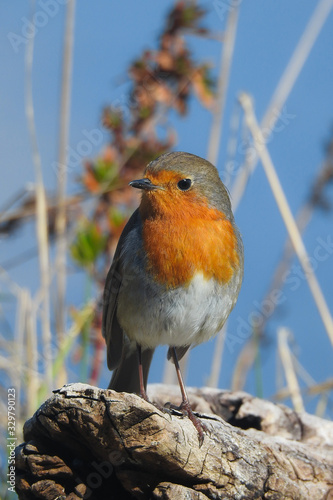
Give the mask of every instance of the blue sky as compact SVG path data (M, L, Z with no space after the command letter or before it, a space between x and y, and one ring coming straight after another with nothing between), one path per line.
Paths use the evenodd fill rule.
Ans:
M154 48L172 1L112 2L105 0L94 2L79 0L76 7L70 138L71 151L77 151L86 133L95 129L100 131L101 140L91 148L90 157L96 156L108 138L100 123L101 111L106 104L125 102L128 87L126 71L130 63L146 48ZM308 194L310 185L324 157L324 146L333 130L333 39L333 16L331 12L288 99L284 110L285 126L273 135L269 143L269 150L293 212L297 212ZM240 17L226 105L218 168L223 177L227 155L227 142L239 92L245 90L253 95L257 116L261 119L279 79L317 3L310 0L279 1L255 0L251 2L240 2ZM2 178L0 185L0 205L30 182L34 182L34 173L24 108L24 65L25 43L14 44L12 33L25 37L30 2L1 0L0 5L0 59L3 70L0 82L0 151ZM256 302L260 304L282 250L286 232L260 164L250 182L235 216L245 244L245 277L238 303L231 316L227 332L233 334L242 320L246 322ZM291 329L294 337L294 348L301 362L316 381L320 382L332 375L332 349L305 281L301 279L283 287L283 303L269 325L267 341L261 352L264 397L274 394L276 386L276 328L281 324ZM33 89L37 132L45 183L50 192L56 187L56 175L52 165L57 159L57 148L62 48L64 24L65 1L53 0L55 14L40 17L41 25L36 33L33 75ZM171 113L170 118L179 138L176 148L206 157L212 115L193 98L190 103L190 112L185 119ZM315 254L317 246L333 238L333 214L317 211L305 234L305 243L310 256ZM204 385L215 344L210 342L193 350L186 382L192 385ZM1 239L0 265L23 250L35 246L34 227L30 224L9 240ZM222 46L219 42L191 36L187 38L197 60L208 60L216 76ZM34 259L27 264L9 269L10 277L20 285L35 291L38 287L38 261ZM220 6L228 8L233 2L227 1L206 1L201 4L209 11L203 22L212 31L222 33L226 20ZM332 278L333 254L328 253L328 258L318 263L316 273L332 313L333 295ZM233 368L242 344L235 344L234 349L227 343L224 353L220 387L229 387ZM68 286L68 303L78 306L84 301L82 274L73 271ZM165 349L160 349L153 363L150 380L155 383L161 380ZM68 191L76 190L75 179L80 173L79 164L71 170ZM244 389L255 392L254 376L250 376ZM46 1L38 0L37 12L45 12ZM101 385L107 385L108 372L105 366ZM332 200L333 187L326 191ZM242 153L238 153L238 162L243 159Z

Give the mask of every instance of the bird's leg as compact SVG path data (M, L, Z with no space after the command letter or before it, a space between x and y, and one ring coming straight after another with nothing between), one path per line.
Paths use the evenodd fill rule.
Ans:
M140 389L140 395L145 401L150 402L145 389L142 361L142 352L141 345L137 344L138 362L139 377Z
M204 431L206 430L206 426L203 424L199 418L195 416L191 408L185 386L182 376L175 347L171 346L171 351L175 366L178 380L181 392L182 398L182 402L180 406L181 410L185 411L188 417L191 421L195 427L198 433L199 443L200 447L202 445L204 437Z

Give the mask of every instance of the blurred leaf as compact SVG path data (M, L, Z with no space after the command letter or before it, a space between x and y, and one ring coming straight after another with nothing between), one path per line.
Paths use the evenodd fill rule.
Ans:
M97 258L106 248L107 237L103 235L97 225L93 223L87 223L84 228L78 231L75 242L70 247L71 256L76 263L84 267L90 267L94 263Z
M190 76L191 68L192 64L187 55L181 55L176 59L175 64L176 70L179 75L184 76Z
M83 176L82 181L86 188L91 192L105 191L106 190L111 189L118 179L119 175L119 169L117 164L102 157L99 157L94 163L90 163L86 166L86 170Z
M94 169L95 177L97 181L103 184L111 184L117 179L118 175L118 166L112 162L108 162L103 159L98 158L94 165Z
M123 128L124 122L123 116L120 110L118 109L114 109L114 108L110 106L104 110L102 118L103 124L105 127L113 131L115 131Z
M189 27L191 27L194 22L202 16L202 12L201 14L197 7L198 6L192 5L194 6L186 6L183 11L183 20L184 26Z
M203 66L198 68L193 75L192 80L193 88L201 102L205 107L209 108L213 105L214 101L214 97L213 88L214 84L213 80L210 76L210 74L208 66Z
M143 119L146 119L150 117L153 113L152 109L150 107L146 106L142 107L141 107L139 111L139 117Z
M168 31L172 33L176 32L181 29L190 29L202 32L207 31L199 27L197 21L205 14L204 10L199 8L196 4L190 4L183 1L178 1L170 13L168 17Z
M123 214L117 207L111 207L109 211L109 220L110 218L111 227L116 228L122 226L127 219L128 217Z

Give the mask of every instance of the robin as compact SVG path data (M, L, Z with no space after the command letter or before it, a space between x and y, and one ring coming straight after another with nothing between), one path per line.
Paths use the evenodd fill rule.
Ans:
M237 300L243 277L243 246L240 234L235 223L227 190L219 177L217 169L209 162L197 156L182 152L166 153L147 165L143 178L129 183L133 187L143 191L140 205L130 218L121 235L110 270L107 276L104 294L103 331L106 340L108 368L114 371L108 388L118 391L139 393L147 402L146 386L149 368L155 348L159 345L169 345L168 358L174 362L182 395L181 409L188 415L199 433L199 441L202 443L204 426L191 409L178 362L190 347L209 340L220 331Z

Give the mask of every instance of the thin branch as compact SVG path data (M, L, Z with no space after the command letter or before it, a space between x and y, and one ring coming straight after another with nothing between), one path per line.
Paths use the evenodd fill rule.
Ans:
M175 368L171 361L166 360L164 364L164 367L162 379L162 383L166 385L175 385L176 383L176 379Z
M22 292L24 290L17 283L12 280L6 269L1 266L0 267L0 280L3 280L6 284L6 285L9 289L13 295L14 295L18 298Z
M279 81L263 119L261 123L261 130L265 130L265 137L267 141L273 129L280 112L287 99L298 76L332 8L332 0L322 0L315 10L292 55L282 76ZM246 187L249 178L256 168L258 157L250 155L246 157L245 161L239 170L238 175L231 189L231 197L234 211L237 209ZM233 390L241 390L243 387L238 384L245 383L246 373L252 364L251 357L255 355L252 343L247 343L243 350L245 352L238 359L232 384ZM290 245L287 241L285 249L285 255L286 259L277 270L276 275L279 280L283 275L283 271L288 263L293 253L290 249ZM306 206L301 215L304 225L306 225L306 219L311 217L309 211Z
M34 185L28 184L27 186L21 189L15 194L7 200L0 210L0 222L2 222L4 214L10 209L12 205L13 205L23 198L27 193L32 191L34 189Z
M326 203L323 192L324 188L333 177L333 138L331 138L328 148L327 155L314 181L309 198L300 209L296 216L297 227L302 235L310 222L315 208ZM271 304L270 314L262 316L262 323L258 329L258 333L263 336L267 322L271 319L278 304L270 300L271 296L283 287L286 274L289 270L294 253L294 248L288 235L287 235L282 255L272 277L271 282L261 302L264 303L269 299ZM236 363L235 372L237 375L237 381L235 378L233 390L242 390L243 386L236 385L241 381L245 383L247 371L253 363L255 352L248 341L242 349L242 352L246 351L245 357L249 362L249 356L254 355L251 363L243 364L244 356L240 354ZM240 373L245 369L245 373Z
M23 219L37 215L36 214L36 208L33 203L33 206L25 207L21 208L14 212L14 211L2 216L1 223L12 223L19 222ZM64 204L67 209L73 205L77 205L85 201L89 201L91 197L92 198L100 196L104 191L101 193L100 191L92 193L86 191L76 194L67 198ZM53 198L49 198L46 208L48 212L54 211L58 206L56 202Z
M48 234L47 211L46 195L43 181L41 160L38 145L35 125L32 86L32 76L34 45L34 35L28 39L26 50L25 61L26 82L25 83L25 107L32 148L32 154L35 171L36 183L36 227L39 253L39 257L41 288L43 299L41 311L43 352L44 362L44 371L48 390L51 391L52 387L52 367L50 362L51 342L50 317L50 293L49 288L50 284L49 273ZM32 19L35 9L35 0L32 3Z
M324 392L332 391L333 389L333 378L330 378L325 381L321 383L316 384L310 387L309 386L308 393L310 395L314 395L321 394Z
M294 353L290 352L291 359L295 371L300 379L306 384L306 388L303 388L301 392L308 396L314 397L319 395L325 398L325 410L328 406L332 407L332 400L329 395L329 392L333 390L333 378L328 378L325 382L316 383L315 379L310 375L297 358ZM291 391L289 386L282 388L272 396L272 399L276 401L281 401L286 399L291 398ZM319 407L321 404L319 401L318 403ZM321 410L323 407L321 405ZM281 358L278 359L281 361ZM323 412L321 415L323 416Z
M221 141L224 111L228 85L237 29L239 8L238 5L233 5L229 12L225 31L224 42L221 52L220 72L218 82L217 97L213 112L213 119L208 148L207 158L212 164L216 165L218 161L219 149ZM225 338L226 328L227 324L225 324L223 329L219 332L215 341L215 346L213 358L211 372L206 385L212 387L217 387L222 365L222 360Z
M319 399L318 403L316 407L315 414L317 416L323 418L326 412L328 401L328 397L327 393L322 393L319 398Z
M256 356L257 350L257 345L256 341L252 335L246 346L246 349L242 349L241 353L239 355L232 375L231 390L234 391L242 390L245 384L246 380L246 375L253 364Z
M24 289L18 294L18 303L15 324L15 337L14 349L15 349L12 361L12 370L14 367L15 374L12 380L16 388L17 394L21 395L21 389L23 380L24 354L24 339L25 335L26 319L28 315L28 304L30 303L30 299L28 290ZM21 417L21 401L19 396L16 402L16 411L19 418Z
M321 0L317 5L281 77L262 120L260 128L265 131L266 142L273 131L274 126L287 99L312 49L329 14L333 7L333 0ZM250 156L246 158L244 164L240 169L231 191L234 210L238 207L248 181L249 176L254 172L259 158Z
M223 116L229 80L231 64L233 55L238 19L239 8L238 5L234 5L230 9L227 21L224 39L224 43L222 47L221 55L220 72L218 81L217 96L213 111L213 120L208 147L207 158L212 164L216 165L218 160L219 148L221 140L223 120Z
M291 355L288 344L288 338L290 335L290 331L286 328L280 328L278 332L278 345L280 357L284 368L285 375L291 398L295 411L300 412L304 412L304 407L300 389L295 372Z
M56 218L56 262L55 266L57 270L56 297L56 325L57 339L60 344L63 340L65 331L65 305L66 283L66 254L67 250L66 231L66 197L67 175L67 151L69 131L70 113L71 82L73 59L74 22L75 14L75 0L69 0L67 4L63 60L62 89L60 115L59 140L59 152L58 156L59 166L57 202L58 208Z
M265 141L254 114L252 100L248 94L244 93L240 95L239 100L243 108L247 125L251 133L257 153L260 159L274 196L276 202L288 232L295 251L305 274L305 277L330 340L333 346L333 320L320 286L314 273L300 233L291 211L289 205L270 156L266 147Z
M225 342L225 338L227 334L227 326L228 320L224 325L222 329L218 334L215 341L214 348L214 352L210 374L206 382L207 387L217 388L222 366L222 362Z
M29 294L28 297L28 306L25 320L26 326L25 330L26 332L25 344L27 360L26 392L26 399L27 403L26 408L26 415L27 417L33 414L40 402L37 398L39 386L40 385L38 371L38 351L36 309ZM52 371L51 356L46 360L51 370L51 378L52 376ZM46 387L48 388L48 380L45 380ZM48 390L48 394L50 394L49 388Z

